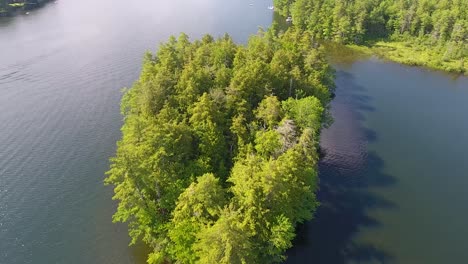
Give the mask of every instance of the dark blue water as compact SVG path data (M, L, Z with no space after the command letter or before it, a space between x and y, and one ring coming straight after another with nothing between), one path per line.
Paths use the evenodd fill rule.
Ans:
M295 247L289 253L289 263L465 263L468 259L468 196L466 192L468 185L468 78L455 76L359 56L345 52L342 46L340 51L331 50L332 63L337 70L337 95L331 106L335 123L323 132L321 144L326 154L320 165L320 188L319 197L322 203L315 220L300 228Z

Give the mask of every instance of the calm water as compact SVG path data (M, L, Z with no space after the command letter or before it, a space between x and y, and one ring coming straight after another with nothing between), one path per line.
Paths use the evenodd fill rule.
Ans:
M288 263L404 263L424 264L457 263L468 263L468 172L468 77L455 78L447 74L380 61L373 58L362 58L351 56L340 48L340 52L333 55L332 61L337 71L337 96L332 105L335 122L322 136L322 144L326 154L320 165L321 189L319 194L322 204L314 221L302 227L294 249L290 250Z
M125 225L111 224L111 216L115 209L111 188L103 186L102 182L120 133L121 118L119 114L120 88L131 84L138 76L142 54L146 50L153 50L170 35L184 31L196 39L207 33L219 35L228 32L239 42L243 42L261 26L268 27L274 15L266 7L271 4L271 0L200 0L196 1L118 0L62 0L26 15L0 21L0 263L141 263L143 254L138 247L126 247L129 241ZM320 166L321 174L320 208L316 220L302 227L294 249L289 252L289 263L464 263L468 257L468 196L464 193L468 186L468 80L372 59L348 58L339 53L334 64L337 69L337 97L333 104L334 125L323 134L323 146L327 154Z
M143 54L147 50L155 50L158 44L173 34L183 31L196 39L208 32L218 37L228 31L236 41L243 42L261 26L268 27L274 14L266 8L272 1L257 0L250 7L251 0L202 0L194 1L172 0L168 1L156 0L61 0L56 4L52 3L30 14L0 21L0 264L45 263L135 263L142 254L136 249L128 248L129 239L124 225L111 224L111 216L115 209L115 203L111 200L112 188L103 186L104 173L108 167L108 159L115 152L115 143L120 137L121 118L119 112L120 89L137 79Z

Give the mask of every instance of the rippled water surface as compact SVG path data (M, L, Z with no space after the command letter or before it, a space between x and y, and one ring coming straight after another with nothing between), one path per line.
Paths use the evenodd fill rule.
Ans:
M155 50L158 44L174 34L184 31L195 39L208 32L218 37L228 31L237 42L243 42L261 26L268 27L272 20L272 11L266 8L272 1L258 0L250 7L250 0L199 0L195 1L127 0L60 0L56 4L52 3L27 15L0 19L0 264L45 263L133 263L139 261L142 255L137 248L127 248L129 241L125 225L111 224L111 216L115 209L111 188L103 186L104 173L108 167L108 159L115 150L115 143L120 137L121 118L119 112L120 88L131 85L138 76L143 54L146 50Z
M61 0L25 15L0 20L0 264L33 263L143 263L144 255L139 247L126 247L129 241L125 225L111 224L111 216L115 209L115 203L111 201L112 189L102 185L109 157L113 155L121 124L119 112L120 89L131 84L138 77L143 51L153 50L170 35L184 31L196 39L207 33L221 35L228 31L237 42L243 42L261 26L268 27L273 17L270 0L170 0L99 0ZM332 105L335 123L323 132L322 145L326 155L320 164L321 187L319 197L322 203L315 220L301 227L294 248L288 252L290 263L465 263L468 258L468 154L468 79L444 74L347 54L332 52L332 61L337 70L337 96Z

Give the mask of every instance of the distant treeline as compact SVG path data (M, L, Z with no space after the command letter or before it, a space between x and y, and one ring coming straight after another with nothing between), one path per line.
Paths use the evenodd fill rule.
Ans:
M279 36L273 28L251 37L246 46L236 45L228 35L216 40L208 35L192 43L184 33L178 39L171 37L167 43L162 44L156 54L146 54L140 78L124 95L122 101L122 112L124 116L123 133L106 182L115 186L115 199L120 201L113 221L128 222L132 244L141 239L152 249L147 263L196 263L217 264L282 262L284 251L291 247L296 225L312 218L318 203L315 194L318 187L317 165L319 136L322 126L330 122L328 111L334 84L334 73L326 61L322 50L312 42L309 34L291 29Z
M0 0L0 16L10 15L20 10L29 9L37 7L46 2L51 1L49 0Z
M457 60L462 60L468 56L468 1L464 0L274 0L276 9L283 15L292 16L294 24L302 29L307 30L315 37L322 39L331 40L347 44L352 43L358 44L374 42L380 40L395 42L405 42L416 51L428 49L442 61Z

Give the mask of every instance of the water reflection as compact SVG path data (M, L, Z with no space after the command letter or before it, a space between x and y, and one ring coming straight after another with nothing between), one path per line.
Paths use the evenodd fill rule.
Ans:
M321 203L314 220L299 227L297 237L294 243L295 247L288 252L288 259L286 263L331 263L374 262L385 263L394 259L391 253L371 244L357 243L354 238L362 228L376 228L382 224L367 213L372 209L380 209L391 210L397 206L369 189L374 188L390 188L397 180L384 172L385 165L383 159L375 152L368 152L366 147L368 143L376 142L379 138L376 132L365 127L366 112L372 112L376 110L372 103L372 98L365 93L365 88L357 84L353 75L343 70L338 70L336 82L337 86L337 95L332 105L332 110L335 121L331 127L323 132L321 145L326 155L319 164L320 180L320 189L318 196Z

